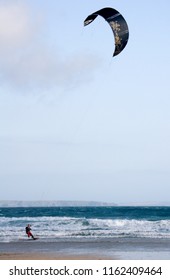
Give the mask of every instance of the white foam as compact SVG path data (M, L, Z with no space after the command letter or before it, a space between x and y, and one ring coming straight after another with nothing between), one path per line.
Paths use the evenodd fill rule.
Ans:
M170 238L170 220L152 221L145 220L141 220L115 219L90 219L82 218L60 217L30 217L10 218L0 217L0 225L1 229L0 242L8 241L17 240L15 239L26 237L25 232L25 227L27 223L32 224L32 232L36 235L46 238L70 238L74 237L76 238L83 237L85 238L94 237L98 238L103 237L136 237L165 238Z

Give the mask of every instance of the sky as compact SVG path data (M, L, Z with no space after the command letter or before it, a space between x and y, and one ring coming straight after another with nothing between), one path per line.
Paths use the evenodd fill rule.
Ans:
M64 0L60 1L48 0L0 0L0 200L71 200L100 201L120 203L161 202L170 200L170 81L169 77L170 69L170 19L169 15L170 5L169 0L118 1L88 0L84 1L74 0ZM86 16L104 7L113 7L123 15L129 26L129 41L125 49L117 57L112 57L114 49L114 37L108 24L100 16L89 26L83 27Z

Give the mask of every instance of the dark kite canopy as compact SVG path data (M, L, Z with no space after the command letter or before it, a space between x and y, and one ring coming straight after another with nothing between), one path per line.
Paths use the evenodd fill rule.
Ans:
M91 23L99 15L103 17L109 24L113 32L115 40L115 49L113 55L114 56L118 55L125 47L128 41L129 35L128 25L122 15L116 10L112 8L107 7L97 11L94 13L93 13L86 18L84 22L84 26L85 26Z

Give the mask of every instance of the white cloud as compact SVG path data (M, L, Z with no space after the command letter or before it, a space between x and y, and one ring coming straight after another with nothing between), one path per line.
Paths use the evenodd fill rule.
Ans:
M33 29L34 31L31 21L30 13L29 8L20 1L17 1L13 0L15 1L1 2L0 5L0 36L1 46L0 48L5 50L6 48L9 49L20 46L28 40L32 35Z
M73 86L81 83L92 77L94 71L98 65L99 61L96 57L88 55L75 54L68 56L64 60L64 56L57 52L56 48L49 47L48 43L44 39L43 27L44 23L42 19L44 15L37 15L37 13L33 14L30 7L25 4L20 0L16 1L0 2L0 71L1 83L12 87L16 89L22 89L26 90L31 88L38 89L36 88L45 89L57 86L65 87L69 85Z

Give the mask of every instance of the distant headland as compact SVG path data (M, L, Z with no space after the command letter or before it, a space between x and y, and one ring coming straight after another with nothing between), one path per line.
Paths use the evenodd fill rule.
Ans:
M125 203L121 203L117 204L113 202L90 201L85 201L59 200L37 200L33 201L29 200L28 201L24 200L0 200L0 207L107 207L111 206L134 207L149 207L149 206L153 207L170 206L170 202L137 202Z
M94 201L67 201L61 200L57 201L53 200L35 201L9 200L0 200L0 207L72 207L76 207L82 206L86 207L107 206L118 206L114 203L110 203Z

